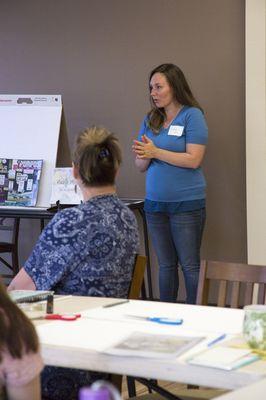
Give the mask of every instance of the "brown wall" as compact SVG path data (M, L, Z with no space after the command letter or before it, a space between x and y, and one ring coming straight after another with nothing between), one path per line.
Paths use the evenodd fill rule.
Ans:
M211 258L238 261L246 261L245 169L244 85L244 0L27 0L1 0L0 8L0 92L13 94L32 93L46 94L57 93L62 94L71 144L75 133L84 127L93 123L105 125L119 134L124 150L124 164L119 177L118 190L121 196L140 197L144 196L144 177L135 171L131 149L131 143L148 108L147 77L150 69L163 62L174 62L183 69L206 113L210 135L208 150L204 165L208 184L208 220L204 241L204 255ZM2 153L4 149L3 132L0 132Z

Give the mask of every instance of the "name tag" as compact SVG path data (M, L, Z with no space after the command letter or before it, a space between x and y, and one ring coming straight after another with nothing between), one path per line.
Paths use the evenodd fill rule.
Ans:
M182 135L184 128L184 126L175 125L171 125L168 132L168 135L177 136L178 136L178 137Z

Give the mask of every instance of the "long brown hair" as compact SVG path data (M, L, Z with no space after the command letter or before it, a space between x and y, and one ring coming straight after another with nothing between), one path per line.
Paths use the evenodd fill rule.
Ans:
M86 186L92 186L96 187L114 184L117 170L122 161L122 155L118 140L116 136L103 127L92 126L92 127L86 129L78 135L73 156L73 162L79 169L79 173L83 183Z
M32 352L36 353L39 347L37 334L36 333L34 327L31 322L26 316L9 297L4 286L0 280L0 362L2 358L1 356L4 349L8 351L13 358L21 358L23 354Z
M184 106L190 106L198 108L203 112L203 110L198 102L193 95L185 76L181 69L177 66L173 64L169 63L165 63L160 65L152 70L149 76L149 86L152 76L156 73L160 73L164 75L168 83L172 90L174 99L176 101L180 104ZM154 133L158 133L160 129L161 129L166 118L166 116L164 108L157 108L153 101L151 97L150 99L152 108L147 115L148 126Z

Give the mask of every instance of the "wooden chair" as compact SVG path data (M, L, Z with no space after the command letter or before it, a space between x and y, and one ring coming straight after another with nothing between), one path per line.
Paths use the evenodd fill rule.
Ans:
M146 266L147 259L146 256L142 256L138 254L137 253L135 260L135 265L133 271L132 278L130 286L128 295L128 299L134 300L138 300L140 298L142 285L143 285ZM122 385L122 377L121 375L111 374L111 381L117 388L121 393ZM129 385L131 384L130 382Z
M147 260L146 256L142 256L137 254L136 256L134 269L132 277L131 284L129 290L128 299L139 299L140 297L142 285L143 285L146 266Z
M217 283L213 294L218 293L218 298L214 305L222 307L228 306L236 308L247 304L251 304L253 300L257 303L261 304L265 304L266 286L266 266L262 266L242 264L203 260L201 263L198 289L197 296L197 304L204 305L213 304L213 299L209 299L210 290L212 281ZM195 389L189 388L178 390L172 395L178 396L179 399L210 399L224 393L224 390L210 389L203 389L201 388ZM171 398L172 393L156 388L153 389L161 394L149 394L142 396L132 397L132 400L161 400L166 397ZM138 378L138 381L146 384L144 380ZM230 301L226 304L229 297Z
M197 304L206 305L213 303L213 299L209 299L212 280L220 287L214 292L218 293L218 298L214 305L222 307L228 306L236 308L247 304L251 304L253 300L257 303L261 304L265 304L266 286L266 266L262 266L242 264L203 260L201 264L198 289L197 298ZM154 388L159 394L149 394L141 396L132 397L132 400L162 400L166 397L173 398L176 396L180 399L210 399L224 393L224 390L210 389L193 389L189 388L185 389L177 389L174 393L155 388ZM146 384L145 380L137 378L137 380ZM229 297L230 301L226 304ZM151 381L151 387L153 386Z
M151 400L163 399L165 398L157 394L152 394L136 397L131 397L136 395L136 391L135 380L143 384L143 385L147 385L149 391L151 394L151 388L155 387L158 392L164 395L169 398L172 396L172 398L177 398L175 394L173 395L168 391L161 387L157 385L157 380L147 380L139 378L135 379L134 377L127 377L128 393L129 391L130 398L142 399L142 397L146 400L150 399ZM141 289L144 278L145 269L146 265L146 257L137 255L136 260L135 267L128 298L131 299L139 299ZM178 392L178 397L183 399L187 398L187 390L183 390ZM189 392L190 397L192 392Z
M221 307L229 306L235 308L240 308L253 302L260 304L266 304L266 266L253 265L203 260L201 263L198 289L197 296L197 304L204 305L213 304L214 299L210 299L209 294L210 296L211 283L215 281L219 291L215 290L218 295L214 305Z
M14 218L13 228L11 226L12 232L12 237L11 242L8 242L0 241L0 254L9 253L11 253L12 264L11 264L5 260L1 255L0 257L0 262L2 262L8 269L12 271L12 274L3 274L2 277L7 278L11 278L17 274L19 270L18 249L18 238L19 232L20 218ZM7 231L7 228L10 230L10 227L4 227Z
M246 305L254 303L259 304L266 304L266 266L255 265L251 265L240 263L233 263L217 261L210 261L202 260L201 262L199 280L196 303L199 305L215 305L221 307L241 308ZM211 390L211 395L216 397L221 391L214 389L208 389L206 393ZM211 292L211 288L212 284L216 284L215 291ZM202 391L202 389L198 389L199 395Z

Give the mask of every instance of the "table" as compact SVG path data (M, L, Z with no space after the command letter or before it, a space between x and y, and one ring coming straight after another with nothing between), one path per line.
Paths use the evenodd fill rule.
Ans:
M141 358L141 363L139 357L124 357L105 354L95 350L96 346L93 341L93 335L99 337L104 336L108 331L108 338L117 328L117 324L122 322L106 321L85 317L84 321L66 322L61 321L55 322L40 321L36 322L37 329L40 339L44 362L49 365L87 369L118 374L170 381L233 390L255 383L266 377L266 361L259 361L234 371L228 371L191 365L182 360L182 356L176 359L155 359ZM204 329L212 334L216 335L222 331L232 333L242 331L243 310L191 305L164 303L137 300L129 302L139 309L144 309L176 312L180 316L184 317L184 324L188 323L189 329ZM117 299L98 298L73 296L56 301L55 312L65 313L70 312L76 312L95 308L117 301ZM85 347L82 343L82 336L86 335L88 343ZM62 335L56 340L55 330L62 331ZM108 323L108 330L103 332L103 325ZM75 332L74 325L69 324L80 324ZM136 321L131 328L136 331ZM105 310L115 310L111 307ZM115 308L125 307L120 305ZM156 329L153 324L152 330Z
M0 217L13 218L39 219L41 223L41 231L44 227L44 221L52 219L56 212L56 209L60 211L60 205L57 207L53 207L54 211L41 207L10 207L0 206ZM138 211L142 219L143 233L145 250L145 254L147 258L147 273L148 293L148 297L146 294L145 287L143 287L142 296L144 299L148 298L153 301L153 294L151 272L150 254L149 247L149 242L147 226L144 209L143 210L144 203L143 199L120 198L130 209Z
M262 380L251 385L247 386L244 387L237 390L218 397L217 396L216 400L249 400L253 399L256 400L260 400L264 398L265 397L266 387L266 379L262 379Z

